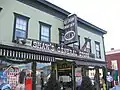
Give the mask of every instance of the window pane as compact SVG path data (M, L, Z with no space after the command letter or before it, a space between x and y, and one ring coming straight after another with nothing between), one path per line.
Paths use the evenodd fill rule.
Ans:
M18 24L24 25L24 24L26 21L22 19L20 19L20 23Z
M25 30L26 30L26 26L23 25L22 29Z
M17 28L23 30L23 26L19 24L19 28Z
M64 41L64 35L60 36L62 37L61 40L62 41Z
M41 36L41 41L44 41L49 42L49 37L47 37Z
M45 26L41 26L41 35L48 36L49 38L49 27Z
M100 51L99 48L100 50L99 45L100 44L96 44L96 50L99 51Z
M90 48L90 42L87 43L87 48Z
M20 30L16 29L15 35L15 39L16 37L20 37L25 38L26 34L25 31Z
M16 20L16 24L19 24L20 23L20 19L18 17Z
M27 26L27 23L24 19L23 25L26 26Z
M98 57L99 59L100 55L99 51L96 51L96 57Z
M17 18L16 21L16 27L17 29L26 30L27 22L26 20L19 18Z
M16 23L16 28L20 29L20 25Z

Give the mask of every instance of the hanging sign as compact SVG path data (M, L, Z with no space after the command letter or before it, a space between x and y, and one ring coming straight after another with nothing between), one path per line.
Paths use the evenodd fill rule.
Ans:
M66 45L74 43L78 41L77 27L77 16L75 14L68 16L64 21L64 28L65 32L64 39L65 41L64 42Z

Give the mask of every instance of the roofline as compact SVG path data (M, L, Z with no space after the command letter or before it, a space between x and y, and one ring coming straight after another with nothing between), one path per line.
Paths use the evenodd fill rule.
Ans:
M36 0L39 2L52 8L55 9L55 10L60 12L66 15L72 14L71 13L67 11L62 8L58 7L57 5L53 4L46 0Z
M106 55L116 54L120 53L120 50L114 50L106 52Z
M53 4L45 0L36 0L39 2L52 8L56 10L56 11L60 11L59 12L64 14L68 16L70 13L71 15L71 13ZM84 24L98 31L99 32L103 33L101 34L106 34L108 32L104 30L86 21L78 17L78 20L79 22Z
M59 7L54 4L53 4L48 1L44 0L30 0L32 1L36 1L49 7L55 10L56 11L61 13L66 16L70 15L71 13L67 11L62 8ZM79 22L83 24L88 26L89 27L93 28L94 29L98 32L103 33L101 34L106 34L108 32L104 30L86 21L78 17L77 16L78 22Z
M78 17L78 20L79 22L84 24L100 32L103 34L107 34L107 31L104 30L88 22Z

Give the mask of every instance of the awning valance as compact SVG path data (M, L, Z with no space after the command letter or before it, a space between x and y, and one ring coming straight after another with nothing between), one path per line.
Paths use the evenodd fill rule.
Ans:
M76 65L80 66L79 65L92 66L105 67L106 66L106 62L102 61L92 60L94 61L84 61L86 60L82 61L76 61L78 60L75 61Z
M0 47L0 56L3 57L4 57L9 60L9 59L13 59L24 60L34 60L44 62L42 61L47 62L55 62L55 58L51 56L49 56L41 55L29 52L24 52L19 50L15 50L3 48Z

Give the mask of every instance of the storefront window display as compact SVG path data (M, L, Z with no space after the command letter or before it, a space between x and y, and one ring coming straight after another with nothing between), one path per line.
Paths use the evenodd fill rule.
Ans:
M36 72L36 87L39 88L39 87L43 88L46 84L47 83L49 78L50 78L51 72L51 63L37 63L37 65L36 69L37 67Z
M11 90L16 90L16 88L20 88L21 81L24 81L22 83L24 87L22 88L25 88L25 78L27 77L31 77L30 73L31 75L31 67L30 69L31 65L30 63L26 64L17 64L9 63L1 61L0 66L0 84L1 86L6 83L7 84L10 86ZM25 74L22 74L22 72L24 69ZM29 65L29 69L28 67Z

